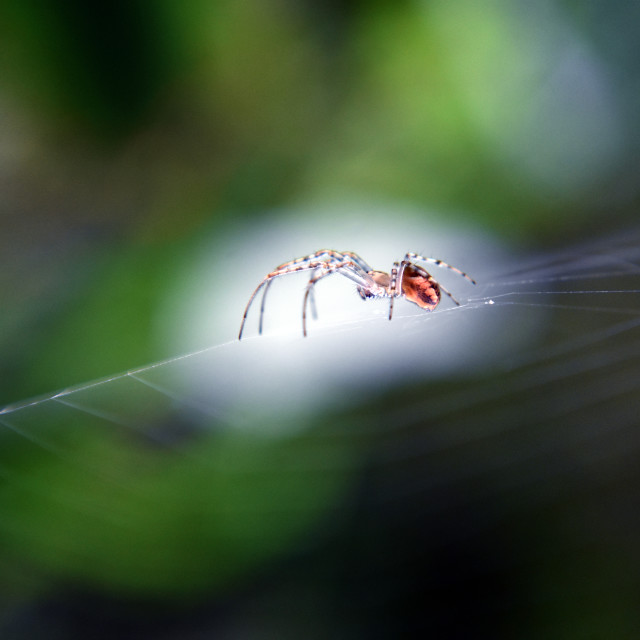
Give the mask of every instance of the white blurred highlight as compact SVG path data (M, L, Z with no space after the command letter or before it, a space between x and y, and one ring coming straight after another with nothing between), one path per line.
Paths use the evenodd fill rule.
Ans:
M328 406L342 406L366 400L366 395L423 378L464 375L487 366L525 340L536 325L540 310L528 309L527 318L514 321L509 313L490 313L492 307L482 300L483 285L507 264L507 253L488 235L464 226L447 226L407 208L350 207L288 213L265 215L264 224L230 231L227 237L208 240L186 266L175 290L168 297L160 326L164 348L174 353L184 353L223 343L200 358L198 366L177 367L174 373L187 377L179 385L200 400L232 415L235 423L255 423L255 416L294 417ZM316 286L317 321L308 316L308 338L302 338L302 303L309 272L286 275L275 280L266 299L263 336L259 336L260 294L251 306L242 342L236 340L243 310L253 290L267 273L280 264L323 248L355 251L374 268L386 271L409 250L443 260L476 278L476 287L448 269L426 264L428 271L462 303L458 308L444 293L439 307L431 314L402 299L396 300L393 321L388 321L389 303L388 299L361 301L352 282L338 274L328 277Z

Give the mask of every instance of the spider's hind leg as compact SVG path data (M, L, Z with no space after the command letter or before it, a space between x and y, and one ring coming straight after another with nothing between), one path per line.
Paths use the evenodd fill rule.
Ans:
M263 328L263 321L265 306L265 302L268 291L274 279L271 279L266 282L262 296L261 301L258 332L261 336Z
M317 320L318 318L315 296L315 290L314 286L317 281L318 280L314 280L315 274L317 272L314 272L311 277L307 286L311 285L308 291L309 304L313 320ZM307 292L304 293L307 295Z
M306 286L303 301L302 321L303 327L303 336L307 337L306 322L306 310L308 305L310 306L312 318L317 321L317 313L314 290L315 284L321 279L332 273L332 271L326 272L323 270L317 270L312 276ZM321 271L319 274L316 272Z
M242 339L243 332L249 310L256 296L262 287L269 285L274 276L270 274L264 278L256 288L251 295L247 304L244 311L241 323L238 336L238 340ZM264 305L264 297L263 299L263 307Z

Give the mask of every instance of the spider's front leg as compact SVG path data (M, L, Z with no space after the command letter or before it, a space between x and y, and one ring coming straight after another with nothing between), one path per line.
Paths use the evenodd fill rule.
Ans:
M448 269L456 273L470 282L471 284L476 285L476 281L467 274L459 269L439 259L426 257L410 252L405 255L402 264L412 264L415 262L424 262L436 265L436 266Z
M394 299L401 294L401 273L399 277L400 268L398 262L394 262L391 271L390 282L388 292L390 297L389 320L391 320L393 312L394 304Z

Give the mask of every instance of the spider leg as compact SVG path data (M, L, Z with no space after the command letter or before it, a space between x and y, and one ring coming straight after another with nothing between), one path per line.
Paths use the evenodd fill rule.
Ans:
M457 306L461 306L459 302L444 286L438 282L438 286L440 290L444 292Z
M311 262L323 262L332 263L336 261L344 260L344 254L333 250L323 249L302 258L298 258L278 266L275 270L290 271L302 269ZM266 295L271 282L270 280L266 286L263 294L260 313L259 330L259 334L262 334L264 308ZM313 290L310 291L310 301L312 316L314 320L318 318ZM357 258L362 262L356 254L347 254Z
M261 289L265 287L261 305L261 315L259 328L260 332L262 328L262 318L267 290L274 278L299 271L309 270L313 270L324 267L328 262L316 259L316 254L298 259L281 265L267 275L263 279L253 292L250 297L244 311L239 332L238 339L241 340L245 323L250 308L255 298ZM321 255L329 255L327 251L317 252ZM331 259L335 261L337 259L334 255ZM340 255L335 252L330 253Z
M272 273L266 276L260 283L253 292L250 297L245 308L240 327L238 338L238 340L241 340L243 332L244 327L250 306L258 293L262 287L270 283L273 278L278 276Z
M309 300L313 301L313 295L314 288L318 281L334 273L338 272L353 281L359 286L367 287L371 285L373 281L368 273L364 272L360 264L354 262L349 259L346 259L341 262L329 264L326 265L316 274L311 277L306 287L303 302L302 320L303 330L303 336L307 337L306 320L306 311ZM316 314L314 308L315 303L312 301L312 314L316 320Z
M259 327L258 332L260 336L262 334L263 326L263 321L265 305L266 296L269 289L273 281L273 279L266 282L261 300L259 323ZM317 314L314 295L312 290L311 292L310 301L311 305L311 309L314 320L317 319ZM302 263L300 260L296 269L299 270ZM296 261L293 261L285 265L291 265L296 264ZM280 268L278 269L282 268L282 264Z
M364 289L370 289L377 285L368 273L372 269L356 254L350 252L342 253L331 250L321 250L316 253L281 264L263 278L251 295L244 311L238 336L239 341L241 339L249 310L260 290L264 288L260 308L259 333L262 333L264 312L267 294L273 280L277 277L300 271L314 271L310 279L305 292L303 311L303 332L306 336L306 305L310 303L314 319L316 315L315 301L313 287L320 279L338 271Z
M313 284L322 277L339 269L344 269L343 274L361 286L369 286L370 278L361 265L366 264L359 257L357 262L345 257L342 253L331 250L322 250L312 254L280 265L264 277L251 295L245 308L240 327L238 339L241 339L250 307L260 290L265 287L262 299L259 329L260 333L262 329L266 295L273 279L280 276L300 271L319 270L323 272L319 277L312 276Z
M460 306L459 301L441 284L432 277L428 272L417 265L414 264L405 258L402 262L400 267L401 273L398 283L398 289L401 289L402 275L406 266L411 265L414 269L418 269L426 279L433 283L453 301L458 306ZM462 275L474 284L477 283L468 276L460 271L438 260L432 259L424 259L424 261L430 262L432 261L436 264L441 264L442 266L446 266ZM418 255L415 259L421 259ZM416 255L414 254L406 254L409 255Z
M265 305L266 296L269 289L274 279L271 279L266 282L263 293L261 301L259 323L259 327L258 331L260 336L262 334L263 324L263 320Z
M311 277L308 286L307 284L308 290L308 294L311 312L312 317L315 321L318 318L315 298L314 287L313 285L315 284L314 277L317 274L314 272ZM305 297L307 294L305 291Z
M450 265L441 260L432 258L427 258L411 252L405 255L403 262L408 263L414 261L424 262L434 264L440 267L448 268L469 281L473 284L478 284L471 277L457 268Z
M404 269L404 260L401 266L399 266L398 262L394 262L391 270L389 290L390 297L389 320L393 319L392 318L395 297L399 295L400 286L402 279L402 273Z
M323 249L311 254L282 264L275 268L275 271L291 272L303 269L311 263L330 264L336 262L340 262L345 260L345 256L341 253L333 250Z
M303 300L302 321L303 333L303 337L307 337L306 322L306 311L309 300L311 300L312 315L314 319L317 319L314 296L313 292L315 284L324 277L334 272L332 271L314 275L311 277L305 289Z
M312 261L314 262L321 261L330 264L344 260L344 256L347 255L353 259L354 258L366 265L362 259L354 253L348 252L344 254L332 249L322 249L303 258L297 258L279 266L278 269L289 269L293 267L297 268ZM316 307L315 296L313 292L313 288L311 288L308 295L311 308L311 314L314 320L318 320L318 313ZM264 311L264 298L267 294L266 288L262 298L262 306L260 310L260 333L262 333L262 314ZM311 279L315 277L312 274Z
M367 273L373 270L371 266L366 263L360 256L353 252L345 251L342 255L350 258L353 263L363 271Z

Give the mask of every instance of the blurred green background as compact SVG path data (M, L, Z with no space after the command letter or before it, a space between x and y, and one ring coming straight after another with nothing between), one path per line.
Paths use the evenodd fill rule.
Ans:
M3 268L0 282L4 309L0 334L4 383L0 401L7 402L151 361L158 357L146 339L154 305L197 236L217 233L231 223L247 229L279 207L295 207L362 195L371 200L408 202L447 219L456 218L488 228L510 242L548 246L581 234L604 231L633 216L638 197L637 162L640 141L636 124L639 97L635 29L640 11L633 2L333 2L190 2L187 7L171 2L116 2L99 6L31 1L2 3L1 159ZM72 355L76 351L93 353L91 366Z
M351 198L406 204L427 211L433 219L477 226L512 246L548 249L578 238L595 237L634 221L639 197L640 5L630 0L513 2L458 0L347 1L279 0L90 3L5 0L0 9L0 256L0 380L0 406L175 355L157 341L153 328L160 304L203 237L248 234L284 209L297 211ZM355 619L333 628L324 615L327 595L342 580L339 558L350 550L333 548L331 570L313 555L302 570L292 566L310 526L319 540L335 527L326 514L336 510L359 531L375 525L349 511L369 439L358 436L331 437L318 415L306 431L278 439L230 434L169 408L146 410L135 426L169 433L168 443L152 449L89 416L47 407L3 432L1 515L3 617L19 637L80 637L105 619L123 619L122 637L184 637L185 629L213 628L246 605L249 618L294 637L371 637L393 637L393 622L374 633ZM539 628L579 618L578 612L558 610L552 593L540 609ZM286 577L271 601L254 595L271 583L267 568L275 564ZM524 608L502 612L500 625L475 616L497 633L525 619ZM362 568L352 592L361 593L360 613L376 606L363 595L368 572ZM390 622L423 605L392 600ZM630 610L617 599L602 623L625 620ZM453 611L444 592L425 591L434 611L440 596ZM543 574L533 571L524 593L540 593L534 582ZM255 629L230 626L241 637L257 637ZM489 536L473 542L495 551L496 539ZM336 413L328 423L350 425L351 417ZM85 616L86 629L77 620L80 609L103 613ZM314 621L314 633L303 633L305 615ZM258 565L263 573L252 582L245 577ZM316 576L299 591L300 574ZM409 523L400 539L411 539Z

